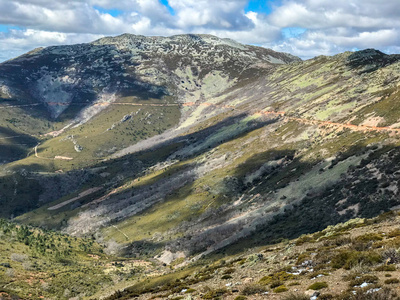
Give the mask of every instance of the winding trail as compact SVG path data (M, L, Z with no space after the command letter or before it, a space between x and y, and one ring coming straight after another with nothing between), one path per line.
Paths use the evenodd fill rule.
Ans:
M283 111L259 111L254 114L256 114L281 118L287 121L294 121L309 125L315 125L323 127L325 126L330 127L335 127L339 129L349 129L353 131L364 132L376 132L400 134L400 128L382 127L363 125L356 125L348 123L342 123L327 121L295 117ZM99 103L92 105L95 106L116 105L133 106L164 107L201 107L199 106L212 107L222 109L235 109L238 107L234 105L215 104L207 102L199 103L194 102L180 103L167 103L163 104L157 103L132 103L114 102L110 103L106 102L107 103ZM73 159L68 157L57 156L53 158L40 157L37 153L38 144L34 149L35 153L35 157L43 159L56 160L54 159L69 160ZM33 104L6 106L0 106L0 109L31 106L36 106L44 103L33 103ZM17 136L1 137L0 140L3 140L21 137L24 135ZM73 105L87 105L87 103L73 103ZM49 105L55 104L60 105L57 103L49 103ZM50 135L54 132L46 134L46 135Z
M54 158L50 158L39 156L37 152L37 148L40 144L40 143L34 147L34 154L36 158L44 159L49 160L65 160L69 161L74 159L73 158L64 156L55 156Z
M364 125L356 125L348 123L342 123L327 121L294 117L289 115L283 111L259 111L255 113L258 114L268 116L282 117L286 120L291 121L295 121L301 123L310 125L327 126L336 127L340 129L346 128L355 131L359 131L363 132L367 131L390 132L400 134L400 128L385 127L381 127ZM204 102L206 103L197 104L192 102L182 104L182 106L206 106L220 108L230 109L234 109L237 107L233 105L220 105Z
M37 148L40 144L40 143L34 147L34 154L36 158L51 160L53 160L52 158L48 158L39 156L37 152Z
M42 103L32 103L30 104L13 105L1 105L0 108L1 109L18 108L21 107L25 107L38 106L44 104Z
M340 129L346 128L351 130L354 131L367 132L365 131L374 132L372 131L381 132L389 132L393 133L400 134L400 128L384 127L380 127L365 125L356 125L348 123L340 123L328 121L314 120L307 119L287 116L283 115L285 119L296 121L300 123L302 123L312 125L325 126L336 127Z

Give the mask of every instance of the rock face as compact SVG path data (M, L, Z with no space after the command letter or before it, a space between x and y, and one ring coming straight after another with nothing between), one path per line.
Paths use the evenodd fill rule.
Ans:
M208 35L184 35L169 37L148 37L125 34L117 37L107 37L88 44L65 46L57 46L37 49L15 59L0 64L0 81L7 85L1 85L1 94L17 97L21 100L37 101L45 104L52 118L56 119L73 105L86 108L94 103L112 101L108 99L102 99L102 95L113 93L123 96L134 96L140 98L161 98L167 95L180 95L185 92L200 89L203 79L219 70L228 81L239 77L240 73L252 65L262 63L271 64L283 64L299 60L297 57L258 47L244 45L228 39L222 39ZM15 92L11 95L9 85Z

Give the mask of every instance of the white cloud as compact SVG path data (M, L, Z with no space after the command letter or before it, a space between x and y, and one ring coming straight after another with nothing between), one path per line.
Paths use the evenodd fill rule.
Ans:
M244 12L244 9L247 3L247 0L221 0L217 1L203 0L169 0L169 3L176 13L176 23L178 27L183 28L201 27L210 28L216 30L220 29L225 30L241 30L246 29L250 30L254 25L249 18L247 18Z
M253 12L248 12L245 16L254 23L252 29L245 29L236 31L224 30L213 30L209 33L222 37L227 37L248 44L259 44L271 43L278 40L282 38L282 36L280 28L269 24L265 16L261 14Z
M29 29L23 31L13 29L8 33L0 33L0 62L22 54L42 45L60 45L68 43L72 44L90 41L100 38L103 35L87 34L65 33L44 31Z
M265 45L277 50L290 52L305 58L312 57L316 55L331 55L347 50L369 48L377 48L391 54L400 47L400 8L398 0L334 0L284 0L282 6L276 8L269 17L269 22L279 28L298 27L307 29L304 34Z
M367 0L361 0L345 1L341 0L333 1L322 0L318 1L313 0L299 1L291 0L293 1L286 1L285 4L275 10L270 18L272 24L282 27L303 27L313 29L321 28L344 27L352 27L360 30L378 28L387 28L395 26L400 26L400 11L398 8L398 1L387 1L385 8L386 13L382 14L380 5L377 1Z
M82 2L68 2L68 6L64 3L57 5L59 3L53 3L47 7L30 3L25 3L21 1L15 1L11 2L4 0L0 0L0 23L40 30L64 32L67 33L78 33L115 34L127 29L128 27L122 18L115 18L108 14L103 14L99 12L92 7ZM44 0L39 3L44 3Z

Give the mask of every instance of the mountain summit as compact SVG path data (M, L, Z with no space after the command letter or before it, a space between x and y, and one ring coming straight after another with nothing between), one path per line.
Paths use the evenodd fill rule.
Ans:
M42 103L47 109L53 119L59 118L61 114L71 111L70 104L87 107L94 102L103 101L102 95L114 94L147 98L159 98L165 95L174 95L201 90L202 81L213 72L221 72L225 78L238 79L242 72L257 64L282 64L300 60L293 56L254 46L247 46L228 39L222 39L208 35L182 35L170 37L149 37L125 34L115 37L106 37L91 43L67 46L57 46L37 49L0 65L0 89L7 98L16 98L20 101ZM181 76L193 77L189 84Z

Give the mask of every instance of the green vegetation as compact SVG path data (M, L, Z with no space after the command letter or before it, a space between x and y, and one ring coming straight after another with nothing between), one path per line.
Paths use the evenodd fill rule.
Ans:
M308 287L308 289L315 290L319 290L325 288L329 287L327 286L329 285L325 282L316 282L314 283Z
M383 282L386 284L396 284L400 283L400 280L396 278L389 278L391 279L387 279Z
M387 272L392 271L396 271L396 265L383 265L378 267L374 270L379 271L385 271Z
M215 289L217 290L212 290L204 294L202 298L205 299L214 299L218 298L222 296L228 292L226 289Z
M379 278L377 276L373 275L365 275L359 276L353 275L352 277L353 279L349 282L349 286L352 287L359 286L363 284L363 283L374 284L378 282L379 280Z
M288 288L283 285L282 285L280 286L279 286L273 289L273 292L276 293L282 293L288 291Z
M276 53L252 47L242 53L238 44L230 50L228 40L218 52L209 52L215 46L196 42L186 56L174 51L175 47L160 47L133 57L131 49L113 46L115 41L128 41L137 37L125 36L91 44L87 53L76 55L57 53L57 59L34 52L30 60L18 59L0 66L19 99L2 89L0 103L2 113L0 119L0 216L18 220L20 226L2 220L0 280L9 295L17 294L22 298L90 298L127 299L137 297L180 299L187 297L210 299L260 294L271 290L275 293L286 292L290 286L298 290L327 288L326 282L337 281L344 294L321 295L320 299L359 299L371 297L361 286L378 289L385 272L393 273L387 284L395 283L398 277L396 265L400 263L400 229L391 222L400 218L393 210L399 207L400 153L398 132L390 128L374 128L374 126L399 126L398 57L376 54L377 62L369 65L356 54L347 53L279 66L272 65L260 58ZM76 64L80 66L80 77L69 78L79 83L84 77L87 85L82 91L80 83L67 88L59 79L65 77L60 72ZM10 107L17 103L26 105L51 98L62 98L74 94L71 104L62 107L56 104ZM78 238L26 226L31 225L85 236ZM374 291L380 297L396 298L389 289ZM48 74L34 80L28 75L39 71ZM127 258L116 258L104 253L118 253ZM302 299L300 295L285 295L287 299ZM240 52L241 60L228 59ZM59 93L53 95L54 88L60 85ZM323 276L325 282L311 282ZM44 134L63 129L53 136ZM65 109L57 118L55 112Z
M382 256L377 253L373 251L353 251L349 250L347 251L343 251L332 258L331 265L334 268L339 268L350 269L355 267L358 265L362 264L370 266L376 265L382 261Z
M356 240L356 241L365 243L367 242L376 241L380 241L384 238L383 237L381 234L373 233L368 233L357 237Z
M247 296L251 295L260 294L268 291L268 290L265 286L258 284L249 284L245 285L241 292L243 295L247 295Z
M266 276L262 277L259 281L260 284L266 285L270 284L274 282L286 282L284 281L295 279L295 276L284 271L282 271Z
M102 247L93 240L76 238L54 232L40 230L14 224L0 219L0 233L2 241L0 243L0 282L7 287L2 290L12 295L16 294L25 299L44 297L56 297L60 299L66 299L84 294L88 296L95 294L98 290L98 286L113 287L113 279L119 271L115 268L105 266L113 261L113 258L105 255ZM109 273L104 272L108 267ZM123 276L131 276L130 273ZM29 296L34 292L35 296Z
M310 300L308 299L310 298L305 295L291 293L291 294L287 295L282 299L284 300Z

